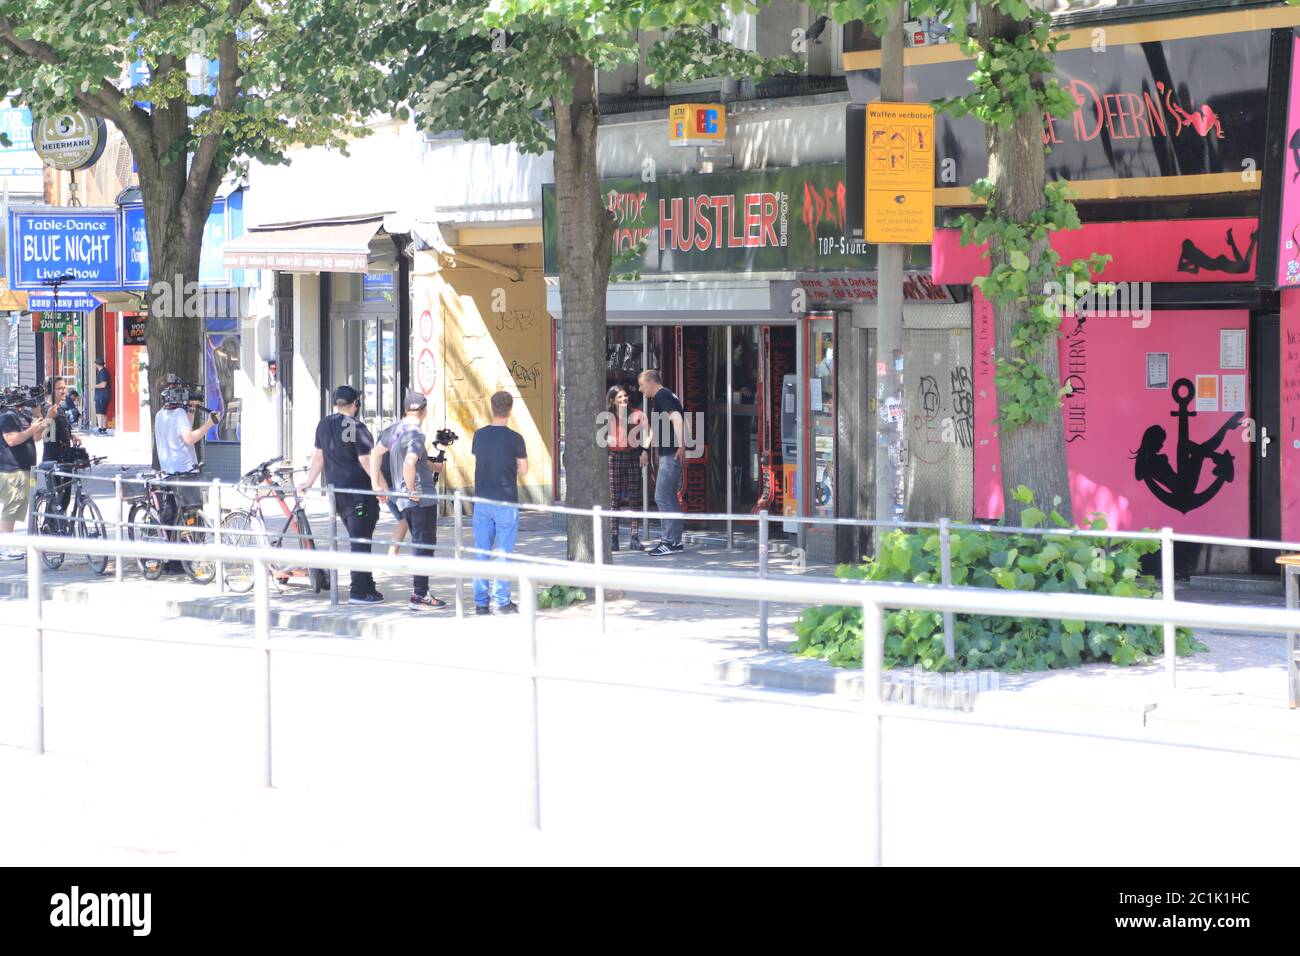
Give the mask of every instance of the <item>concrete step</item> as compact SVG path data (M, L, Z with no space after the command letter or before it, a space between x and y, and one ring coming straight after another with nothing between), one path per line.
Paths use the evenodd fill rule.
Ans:
M1280 575L1244 574L1220 574L1216 575L1192 575L1188 584L1191 588L1230 593L1249 593L1282 596L1284 592Z

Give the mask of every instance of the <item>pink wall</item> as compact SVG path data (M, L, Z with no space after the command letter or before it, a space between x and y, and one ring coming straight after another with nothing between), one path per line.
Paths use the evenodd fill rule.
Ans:
M1282 538L1287 541L1295 541L1300 535L1300 428L1297 424L1300 420L1300 290L1282 290L1281 299L1280 338L1281 426L1280 430L1281 470Z
M1158 425L1167 432L1162 446L1153 453L1164 456L1170 470L1184 472L1177 453L1179 422L1170 386L1179 379L1214 374L1222 394L1224 375L1239 376L1249 416L1249 383L1246 370L1220 368L1220 329L1248 329L1248 311L1153 311L1149 328L1137 329L1128 318L1091 318L1076 335L1074 318L1065 318L1060 349L1062 376L1076 388L1063 402L1074 516L1081 522L1093 511L1104 512L1111 528L1127 530L1168 526L1186 532L1249 536L1250 471L1253 445L1242 441L1245 428L1230 431L1212 453L1231 452L1234 475L1209 500L1184 514L1160 500L1147 484L1136 479L1134 457L1149 426ZM994 385L992 309L976 291L974 305L976 417L975 440L975 497L977 518L996 518L1003 513ZM1189 419L1189 440L1205 443L1233 414L1225 411L1221 393L1217 411L1201 411ZM1167 386L1147 388L1147 353L1168 353ZM1217 482L1213 471L1223 459L1207 458L1202 464L1193 493L1203 493Z
M1277 283L1279 287L1300 286L1300 179L1300 151L1290 146L1293 139L1300 131L1300 36L1293 39L1293 48L1286 136L1286 147L1283 152L1283 166Z
M1077 230L1053 232L1051 246L1069 262L1098 252L1114 256L1098 278L1108 281L1186 282L1226 282L1253 281L1255 274L1257 244L1251 240L1258 227L1258 220L1250 218L1142 222L1089 223ZM959 229L937 229L932 247L932 272L936 282L948 284L969 284L973 276L989 274L984 246L961 246ZM1227 241L1231 229L1236 253Z

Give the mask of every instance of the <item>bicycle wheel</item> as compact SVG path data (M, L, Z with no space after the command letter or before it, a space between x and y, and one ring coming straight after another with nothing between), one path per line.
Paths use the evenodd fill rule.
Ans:
M200 507L191 507L183 510L177 522L184 527L176 534L181 543L198 546L212 544L213 536L208 527ZM216 562L208 559L199 558L192 560L186 560L182 562L187 575L197 584L207 584L212 582L216 575Z
M297 513L296 520L298 527L298 533L302 536L299 540L299 547L308 551L315 551L314 537L305 512L300 509ZM314 593L318 594L329 590L330 584L329 573L322 568L307 568L308 576L312 583Z
M78 510L75 531L77 537L87 540L97 540L106 543L107 534L101 513L94 501L84 497ZM108 553L92 554L85 555L88 565L93 572L103 575L106 571L108 562Z
M130 529L132 540L137 541L164 544L168 543L167 535L161 526L161 519L152 508L145 505L132 507L130 518L131 525ZM159 558L138 558L137 561L142 574L147 580L157 580L162 576L166 560Z
M265 542L265 531L260 521L247 511L234 511L225 516L221 523L221 538L223 544L235 547L257 547ZM232 562L227 561L224 565L225 586L234 593L245 593L251 589L255 582L255 566L253 562Z
M32 508L29 524L29 533L47 537L62 535L64 522L57 512L57 504L44 492L37 492L33 499ZM64 564L65 554L48 550L41 550L41 556L43 565L51 570L57 570Z

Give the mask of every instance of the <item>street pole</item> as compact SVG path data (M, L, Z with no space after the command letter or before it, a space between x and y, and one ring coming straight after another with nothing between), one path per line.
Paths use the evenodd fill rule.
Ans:
M875 458L875 518L879 521L896 521L902 503L900 493L900 471L905 465L903 451L905 409L902 374L904 340L903 319L903 269L906 247L900 244L878 245L878 285L876 355L876 394L877 400ZM890 6L887 27L882 37L880 98L882 102L903 102L903 4L900 0ZM878 527L873 537L873 547L878 553L884 529Z

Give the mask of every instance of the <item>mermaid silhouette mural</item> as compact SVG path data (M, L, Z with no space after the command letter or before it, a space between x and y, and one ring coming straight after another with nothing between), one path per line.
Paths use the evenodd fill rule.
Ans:
M1158 500L1184 514L1202 506L1212 500L1226 483L1232 482L1235 476L1234 458L1229 450L1217 451L1229 431L1238 427L1245 415L1241 412L1235 413L1212 437L1201 443L1189 438L1189 418L1198 414L1190 409L1195 390L1192 382L1184 377L1173 384L1171 393L1179 409L1169 414L1179 419L1179 434L1176 452L1177 469L1171 466L1166 455L1161 453L1167 436L1164 428L1154 424L1145 430L1140 447L1134 455L1136 479L1143 482ZM1204 489L1197 491L1204 463L1213 459L1212 473L1214 480Z

